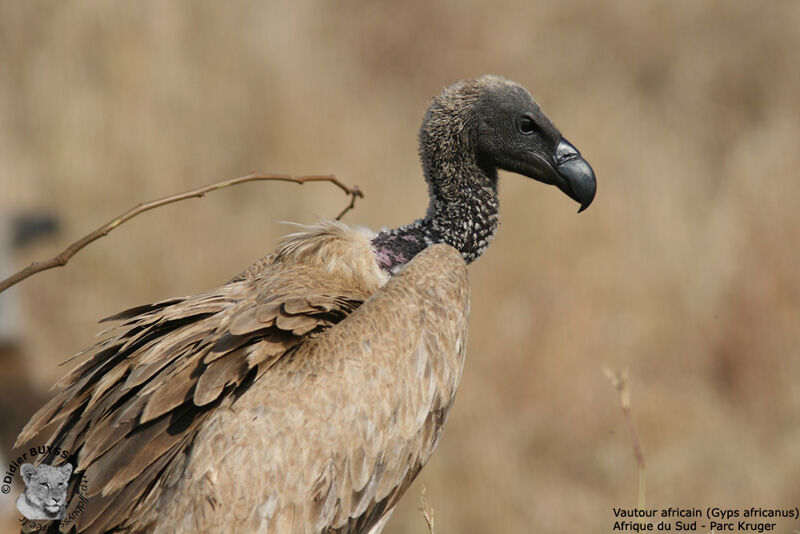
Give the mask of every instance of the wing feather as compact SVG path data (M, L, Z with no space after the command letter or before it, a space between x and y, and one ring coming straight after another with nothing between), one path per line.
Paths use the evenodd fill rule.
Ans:
M243 380L248 369L247 361L242 357L242 350L236 350L210 364L204 371L198 380L194 392L193 398L195 406L205 406L217 399L225 387L238 385L239 381Z
M212 412L241 394L260 376L313 333L317 333L338 322L369 297L369 288L327 275L321 266L297 266L287 256L280 262L260 263L260 269L207 293L136 307L106 319L124 322L107 330L106 338L81 355L83 362L58 383L63 389L30 420L17 439L16 451L44 443L59 446L70 453L68 460L51 455L38 458L47 463L71 462L88 483L88 503L75 524L81 532L109 530L140 531L157 515L154 508L165 490L178 484L197 433ZM280 282L299 273L299 277L289 284ZM207 514L214 503L210 497L205 504Z

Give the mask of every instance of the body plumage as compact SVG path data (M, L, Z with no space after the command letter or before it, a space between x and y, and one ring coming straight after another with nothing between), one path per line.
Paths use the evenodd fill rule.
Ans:
M84 361L60 382L62 390L29 421L17 440L18 447L46 444L69 452L68 458L44 458L45 463L70 461L86 487L84 508L64 530L82 532L213 532L230 531L376 533L385 525L393 508L435 449L458 387L464 363L469 302L466 266L485 250L498 227L497 168L511 170L557 186L586 208L594 196L594 177L589 166L564 139L521 86L494 75L452 85L431 103L420 133L420 151L431 200L425 217L403 227L376 233L325 220L288 236L277 249L224 285L204 293L137 307L109 318L119 322L106 332L105 339L83 354ZM78 478L73 478L68 494L76 496Z

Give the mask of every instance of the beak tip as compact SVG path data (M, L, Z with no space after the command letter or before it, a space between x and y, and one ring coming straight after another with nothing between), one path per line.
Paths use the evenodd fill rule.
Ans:
M594 199L596 189L592 188L590 196L583 196L583 198L578 198L574 199L580 203L580 207L577 213L580 213L586 210L592 203Z

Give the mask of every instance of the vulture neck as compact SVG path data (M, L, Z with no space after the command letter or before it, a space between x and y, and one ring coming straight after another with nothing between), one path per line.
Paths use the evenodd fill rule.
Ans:
M438 243L445 243L457 249L468 264L477 259L487 248L495 233L499 222L497 184L497 173L495 168L481 166L471 152L468 158L448 157L454 154L442 154L441 149L435 156L431 156L424 143L421 152L426 181L429 185L430 203L425 217L405 226L393 229L384 229L372 241L379 266L387 273L394 274L417 254L429 246Z

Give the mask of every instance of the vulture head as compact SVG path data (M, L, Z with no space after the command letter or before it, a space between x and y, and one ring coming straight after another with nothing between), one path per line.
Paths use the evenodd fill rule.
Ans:
M596 183L593 170L575 147L564 138L525 88L516 83L494 75L486 75L476 79L459 82L449 87L433 100L425 116L420 133L420 154L432 197L449 202L463 197L463 189L490 186L496 179L496 168L511 171L557 187L581 205L579 211L585 210L595 197Z

